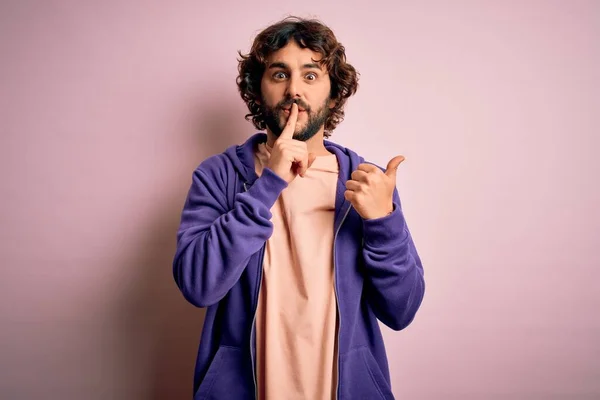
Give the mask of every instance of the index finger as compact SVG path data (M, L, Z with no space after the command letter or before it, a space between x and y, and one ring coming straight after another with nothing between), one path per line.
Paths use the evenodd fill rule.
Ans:
M361 163L357 168L357 170L360 170L366 172L377 172L377 170L381 171L378 167L372 164L366 163Z
M298 105L295 103L293 103L290 110L290 114L288 118L287 122L280 136L281 137L287 139L292 139L294 134L298 115Z

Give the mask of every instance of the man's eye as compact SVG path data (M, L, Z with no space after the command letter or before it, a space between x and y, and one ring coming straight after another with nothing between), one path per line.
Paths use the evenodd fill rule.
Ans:
M272 76L276 79L284 79L286 76L286 74L282 72L277 72Z
M306 75L307 79L312 80L313 80L317 79L317 75L314 73L310 73Z

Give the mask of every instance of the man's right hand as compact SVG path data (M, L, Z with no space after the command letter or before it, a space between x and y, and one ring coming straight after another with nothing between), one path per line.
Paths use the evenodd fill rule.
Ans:
M297 175L304 177L307 170L312 164L316 157L313 153L308 153L307 143L293 139L298 115L298 105L294 102L291 107L289 117L285 126L281 134L274 144L267 167L269 168L289 184L295 179Z

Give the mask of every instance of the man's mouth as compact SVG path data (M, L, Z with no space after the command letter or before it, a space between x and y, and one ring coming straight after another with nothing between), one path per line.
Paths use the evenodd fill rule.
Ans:
M286 106L288 107L283 107L283 110L289 112L291 111L291 106ZM304 108L298 107L298 111L301 112L305 112L306 110Z

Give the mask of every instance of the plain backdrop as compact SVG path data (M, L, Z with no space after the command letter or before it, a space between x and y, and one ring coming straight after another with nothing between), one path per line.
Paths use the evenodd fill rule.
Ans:
M394 392L399 399L600 399L600 167L598 162L600 99L600 1L312 1L115 1L4 0L0 4L0 319L0 398L5 399L191 399L193 368L204 311L186 303L173 282L171 264L179 218L194 168L205 158L257 132L243 117L246 111L235 84L238 50L248 51L255 33L289 14L318 18L330 26L346 47L348 60L361 74L359 92L347 103L346 118L331 138L383 166L397 153L406 156L397 178L406 217L424 263L427 286L424 303L412 325L399 333L384 328Z

